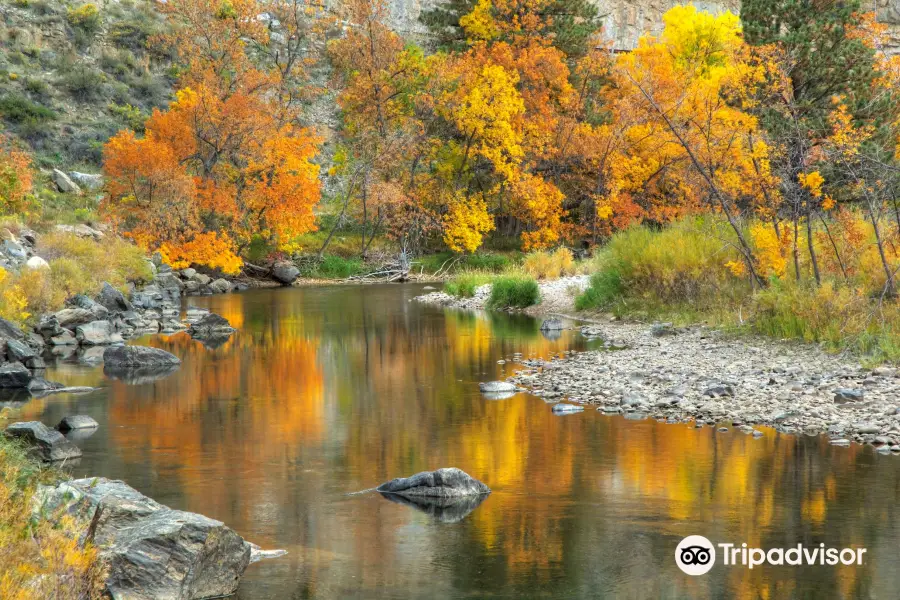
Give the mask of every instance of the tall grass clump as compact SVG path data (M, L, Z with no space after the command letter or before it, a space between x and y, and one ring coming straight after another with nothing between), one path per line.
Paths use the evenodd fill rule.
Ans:
M485 273L472 272L456 274L452 279L444 284L444 291L453 296L461 298L469 298L474 297L477 288L490 282L491 276Z
M326 255L320 262L314 263L303 269L303 276L318 279L346 279L352 276L361 274L365 271L365 266L362 260L357 258L346 258L335 255Z
M515 308L525 308L537 304L540 300L540 296L538 284L533 278L516 276L502 276L494 280L487 306L492 309Z
M708 217L681 220L661 230L653 230L645 226L637 226L615 234L604 249L598 262L600 270L592 276L591 285L579 298L576 304L580 309L607 308L616 300L628 299L631 303L646 306L688 306L699 309L720 304L723 299L731 300L750 291L746 279L735 275L732 266L740 259L734 245L728 242L728 232L718 220Z
M35 495L38 483L50 483L59 478L54 471L42 468L28 457L21 445L0 434L0 598L35 600L50 598L62 600L91 599L103 597L103 570L95 548L89 544L82 546L78 543L79 532L72 517L67 515L48 514L41 506L36 506Z
M552 252L546 251L536 251L525 256L522 267L527 274L538 279L555 279L562 276L574 274L576 265L571 251L567 248L562 247Z

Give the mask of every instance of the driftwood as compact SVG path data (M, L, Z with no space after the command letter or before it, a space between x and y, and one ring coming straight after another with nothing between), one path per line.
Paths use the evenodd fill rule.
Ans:
M410 281L410 267L406 252L400 254L396 260L383 264L376 270L367 274L351 276L346 281L360 281L401 282Z

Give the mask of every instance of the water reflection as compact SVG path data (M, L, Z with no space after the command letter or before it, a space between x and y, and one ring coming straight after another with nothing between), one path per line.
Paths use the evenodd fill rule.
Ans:
M815 438L782 436L770 430L759 440L737 433L604 416L593 409L559 419L543 401L523 394L499 401L484 400L476 383L508 374L513 354L549 356L586 343L570 331L555 340L544 338L532 319L439 310L408 302L419 291L415 285L260 291L191 301L227 317L239 331L219 347L208 349L184 334L148 341L182 357L182 369L161 380L132 382L105 379L100 367L74 362L57 365L47 377L71 385L103 386L94 393L33 399L23 406L24 417L55 424L65 414L88 413L101 423L96 434L80 443L86 454L74 474L121 478L165 504L220 519L263 547L286 548L289 555L251 566L239 592L240 599L384 597L496 598L666 598L897 597L900 575L894 566L898 536L895 502L900 484L898 458L878 456L866 448L833 448ZM866 546L867 562L861 567L756 568L751 572L717 566L705 577L689 578L674 567L674 548L688 534L762 547L797 545ZM492 495L460 520L440 506L416 511L373 494L347 496L398 476L446 466L460 467L492 488Z

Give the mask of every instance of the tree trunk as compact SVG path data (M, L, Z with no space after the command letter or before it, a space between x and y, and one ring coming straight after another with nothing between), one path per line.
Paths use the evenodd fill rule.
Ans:
M821 278L814 246L813 233L811 222L812 216L812 209L807 202L807 237L808 249L813 269L814 277L817 285L821 285Z

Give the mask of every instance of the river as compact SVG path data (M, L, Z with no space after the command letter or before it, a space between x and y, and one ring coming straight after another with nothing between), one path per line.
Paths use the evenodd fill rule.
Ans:
M523 393L506 400L484 400L476 384L511 374L513 353L546 358L590 345L574 331L554 341L542 337L536 321L526 317L445 310L412 302L421 284L259 290L187 301L224 315L239 331L224 346L210 350L183 334L142 340L181 356L182 369L164 380L135 385L104 379L101 366L69 361L52 368L47 377L71 385L100 385L92 394L31 400L20 417L54 423L67 414L89 414L101 424L96 434L80 443L85 454L73 475L120 478L161 503L221 520L262 547L287 549L288 555L249 566L237 595L241 600L323 598L896 598L900 589L900 569L896 568L900 523L896 509L900 485L900 458L878 455L869 447L834 448L818 437L784 435L768 428L759 440L737 432L606 416L593 409L557 417L542 400ZM676 568L673 552L680 539L690 534L763 548L818 545L867 547L863 566L766 566L751 570L717 565L707 576L689 577ZM349 495L397 477L445 466L457 466L491 486L493 493L461 521L449 523L372 493Z

